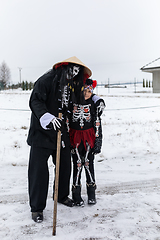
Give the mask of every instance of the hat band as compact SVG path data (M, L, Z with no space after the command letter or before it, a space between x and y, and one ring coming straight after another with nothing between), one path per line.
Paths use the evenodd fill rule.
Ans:
M93 87L90 85L89 85L85 87L84 86L84 90L85 90L89 89L93 94Z

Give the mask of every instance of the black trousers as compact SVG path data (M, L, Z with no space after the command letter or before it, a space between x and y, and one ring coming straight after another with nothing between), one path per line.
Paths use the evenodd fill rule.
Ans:
M88 154L82 142L81 143L78 148L78 153L75 148L73 152L72 150L73 168L73 185L78 186L76 185L81 185L81 175L83 167L84 166L86 177L86 181L88 184L93 183L95 183L94 165L94 153L93 155L91 149L89 149Z
M56 150L49 149L45 148L35 147L37 146L31 146L29 162L28 173L28 182L29 198L30 202L31 212L35 212L39 211L42 212L46 206L46 202L47 198L49 181L48 158L52 155L53 162L55 165L56 161ZM70 184L71 166L71 162L70 147L64 147L66 148L61 148L60 161L59 182L58 197L58 201L60 202L64 200L69 194L70 190Z

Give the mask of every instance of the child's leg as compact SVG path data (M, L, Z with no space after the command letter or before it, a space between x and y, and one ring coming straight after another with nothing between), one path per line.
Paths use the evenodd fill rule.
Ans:
M76 186L81 185L81 178L82 166L82 162L81 158L79 154L79 152L77 148L75 148L72 154L73 164L73 186L74 184Z
M82 198L81 197L81 178L82 166L83 168L82 163L82 161L81 156L79 150L82 148L75 148L72 154L73 164L73 180L72 193L72 197L75 203L75 205L80 206L82 206L84 202Z
M86 176L86 180L87 184L94 183L95 183L95 179L94 168L94 154L92 154L91 150L89 145L88 144L86 153L85 158L85 162L84 164Z
M91 151L89 151L89 144L88 147L86 154L85 161L85 166L86 180L87 188L88 200L88 204L95 204L96 202L95 192L96 188L94 172L94 153L93 155Z

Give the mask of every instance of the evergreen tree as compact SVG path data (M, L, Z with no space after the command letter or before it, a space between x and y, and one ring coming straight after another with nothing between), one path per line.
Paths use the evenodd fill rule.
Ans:
M146 86L148 89L148 80L146 80Z
M33 83L31 81L29 84L29 90L32 90L33 88Z
M149 79L149 89L151 86L150 80Z
M143 88L145 88L145 79L143 79Z
M26 90L28 90L28 84L27 80L25 84L26 86Z
M22 89L24 92L25 88L25 82L23 80L22 85Z

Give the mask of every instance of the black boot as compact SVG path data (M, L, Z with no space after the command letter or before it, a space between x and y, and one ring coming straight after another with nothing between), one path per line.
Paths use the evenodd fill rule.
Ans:
M67 196L64 200L60 201L57 201L60 203L64 205L69 207L73 207L74 205L74 201L68 197Z
M88 204L96 204L95 192L96 188L96 184L94 183L92 183L88 184L87 182L87 188L88 200Z
M43 221L43 212L32 212L32 218L35 222L40 223Z
M82 198L81 197L81 186L80 185L76 186L73 185L72 188L72 199L73 199L76 206L83 206L84 204L84 202Z

